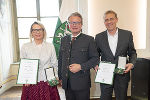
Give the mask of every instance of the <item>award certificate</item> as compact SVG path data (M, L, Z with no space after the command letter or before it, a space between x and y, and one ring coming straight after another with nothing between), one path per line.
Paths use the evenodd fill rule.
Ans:
M50 86L57 86L59 83L60 82L56 79L55 74L54 68L50 67L51 68L46 68L45 71L46 77L48 82Z
M17 80L17 84L36 84L37 82L38 71L39 61L38 59L21 59L19 68L18 79Z
M125 69L126 61L126 57L123 57L119 56L118 64L118 68Z
M100 82L101 83L108 84L112 85L113 81L114 72L115 68L115 64L108 63L102 62L100 62L99 66L99 70L97 72L96 79L95 77L95 82Z
M127 58L125 57L123 57L119 56L118 62L118 66L115 70L115 73L120 74L124 74L125 67Z
M47 80L50 81L53 79L55 79L54 68L50 67L51 68L46 68L45 71Z

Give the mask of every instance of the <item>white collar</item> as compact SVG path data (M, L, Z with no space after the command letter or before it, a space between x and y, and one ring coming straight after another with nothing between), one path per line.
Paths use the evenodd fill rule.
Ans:
M113 36L114 37L118 35L118 29L117 27L116 33L113 35L111 35L108 31L107 29L107 35L109 36Z

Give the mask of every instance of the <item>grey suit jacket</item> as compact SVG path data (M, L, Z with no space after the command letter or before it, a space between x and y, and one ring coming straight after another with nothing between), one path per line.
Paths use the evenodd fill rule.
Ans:
M106 61L116 64L117 67L118 63L118 57L120 56L129 57L128 61L127 60L127 64L128 62L133 64L135 64L137 56L135 48L134 49L133 37L131 32L126 30L118 29L118 42L116 50L115 57L113 54L109 46L108 38L107 33L107 31L105 31L101 33L97 34L95 39L99 54L100 57L101 55L101 61ZM128 77L129 79L129 75L127 75Z
M118 42L116 50L115 56L113 56L112 52L109 46L108 40L107 31L105 31L101 33L97 34L95 39L99 54L101 56L101 60L104 61L108 61L113 63L116 64L118 63L118 56L122 56L126 57L129 56L129 58L128 62L135 64L137 55L136 52L135 47L134 49L133 37L131 32L126 30L118 29Z
M99 62L99 58L98 53L96 47L96 45L94 41L94 38L92 37L81 33L73 43L71 43L71 37L69 36L65 36L65 37L61 39L61 44L59 53L58 68L58 75L60 80L62 80L62 87L65 89L67 89L68 78L71 86L72 91L73 90L81 90L89 88L91 85L90 73L90 69L96 66ZM78 71L80 72L74 73L70 72L68 68L70 64L74 64L72 63L80 64L82 70Z

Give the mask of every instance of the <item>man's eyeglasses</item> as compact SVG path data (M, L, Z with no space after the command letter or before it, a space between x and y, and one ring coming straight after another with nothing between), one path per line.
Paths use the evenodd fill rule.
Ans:
M105 19L105 22L114 21L115 19L116 18L112 18L108 19Z
M81 22L69 22L70 25L77 25L81 24Z
M32 32L36 33L34 32L41 32L45 30L42 28L38 29L32 29Z

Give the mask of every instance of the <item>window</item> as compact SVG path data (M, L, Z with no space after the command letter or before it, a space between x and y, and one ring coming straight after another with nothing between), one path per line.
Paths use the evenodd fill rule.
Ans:
M47 40L48 42L52 42L53 34L54 36L55 28L56 26L59 13L59 0L16 0L17 15L18 27L19 41L19 45L20 49L22 45L23 44L30 41L29 36L30 31L30 27L33 22L37 20L41 21L44 25L46 29L47 33Z

